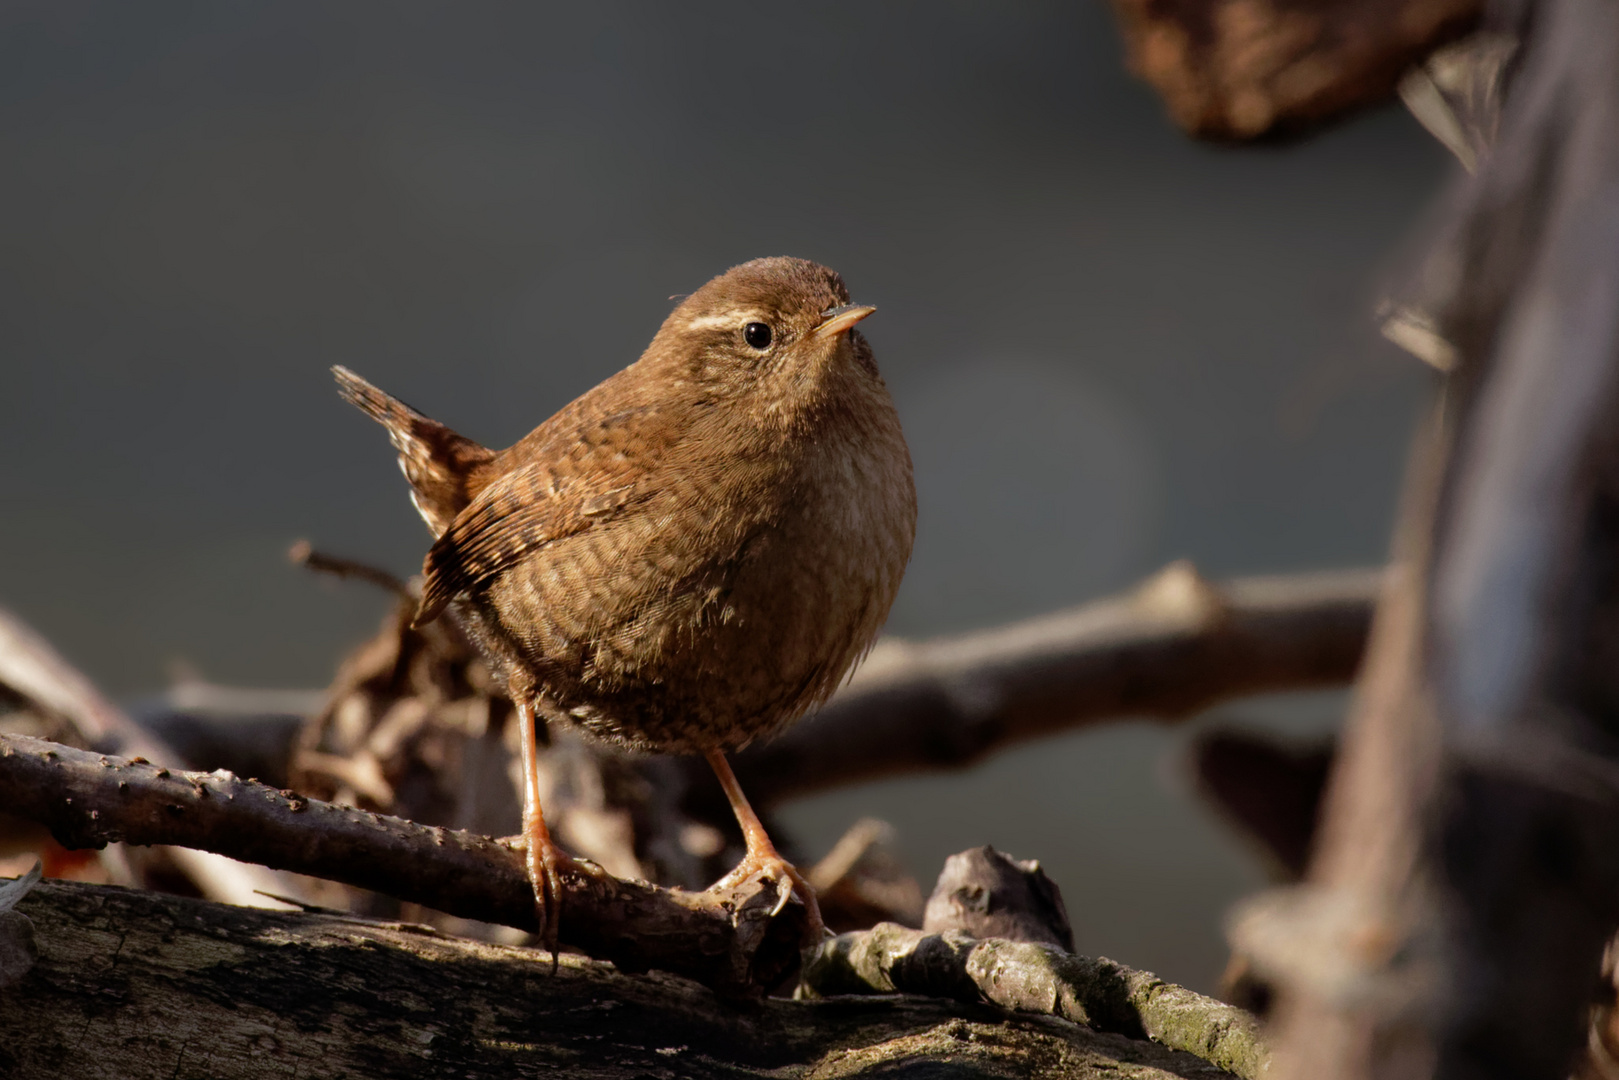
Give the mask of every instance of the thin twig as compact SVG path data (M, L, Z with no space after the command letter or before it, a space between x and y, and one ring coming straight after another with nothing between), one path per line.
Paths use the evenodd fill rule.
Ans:
M394 594L400 598L414 602L417 598L407 583L388 571L358 561L331 555L315 550L308 540L300 539L288 550L288 560L311 570L368 582Z

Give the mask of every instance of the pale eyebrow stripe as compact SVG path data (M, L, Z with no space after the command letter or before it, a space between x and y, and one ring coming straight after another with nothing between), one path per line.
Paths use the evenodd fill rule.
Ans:
M722 315L713 315L696 318L686 322L687 329L704 330L739 326L749 321L765 321L763 317L756 312L739 313L733 313Z

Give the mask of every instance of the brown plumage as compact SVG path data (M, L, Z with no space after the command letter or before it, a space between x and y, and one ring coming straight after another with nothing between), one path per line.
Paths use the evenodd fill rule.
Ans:
M437 538L426 559L419 625L448 611L502 673L527 721L529 707L637 750L707 753L735 805L750 847L743 869L777 866L814 898L770 846L724 764L723 752L780 729L826 698L875 639L897 591L914 536L915 504L910 461L894 408L864 339L852 326L874 309L853 307L839 275L808 261L775 257L743 264L710 281L675 308L640 359L574 401L507 450L493 453L416 412L342 368L335 369L344 396L388 428L417 507ZM555 859L530 777L531 870L554 936Z

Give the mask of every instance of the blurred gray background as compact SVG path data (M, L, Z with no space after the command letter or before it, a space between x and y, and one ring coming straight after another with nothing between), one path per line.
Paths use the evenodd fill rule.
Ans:
M1189 144L1123 69L1111 15L1101 3L346 4L11 3L0 6L0 365L0 602L19 611L116 696L153 692L183 668L220 682L273 687L323 686L343 651L374 629L388 601L368 587L315 580L283 557L295 537L409 574L428 543L379 429L336 399L326 367L341 362L476 439L502 446L639 353L679 294L735 263L764 254L800 254L833 265L879 314L865 326L899 406L915 458L922 513L914 559L889 630L919 637L1001 622L1106 594L1183 555L1212 576L1370 563L1383 557L1408 430L1428 391L1421 366L1379 342L1370 313L1407 237L1450 165L1402 111L1368 115L1297 147L1224 150ZM969 773L865 786L793 805L784 816L812 855L868 812L896 823L905 855L926 886L946 853L983 842L1042 861L1064 888L1081 947L1207 990L1222 965L1221 911L1264 879L1258 861L1190 795L1175 762L1186 730L1124 724L1010 752ZM1342 700L1331 694L1247 704L1221 714L1303 734L1334 725Z

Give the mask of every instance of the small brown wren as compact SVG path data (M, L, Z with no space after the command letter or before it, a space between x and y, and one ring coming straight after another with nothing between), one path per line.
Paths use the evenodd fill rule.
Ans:
M675 307L638 361L588 391L507 450L494 452L429 419L341 367L334 368L343 396L387 428L419 512L437 538L426 558L417 626L449 613L507 682L522 725L528 865L545 938L555 948L562 854L551 841L539 802L534 715L570 723L634 750L706 754L730 800L746 839L747 856L722 885L762 870L776 881L783 904L796 886L817 936L821 923L812 888L776 851L736 781L723 753L783 728L825 700L872 644L889 612L911 552L916 510L911 461L894 406L857 324L875 309L853 305L838 274L806 260L768 257L743 264L712 280Z

